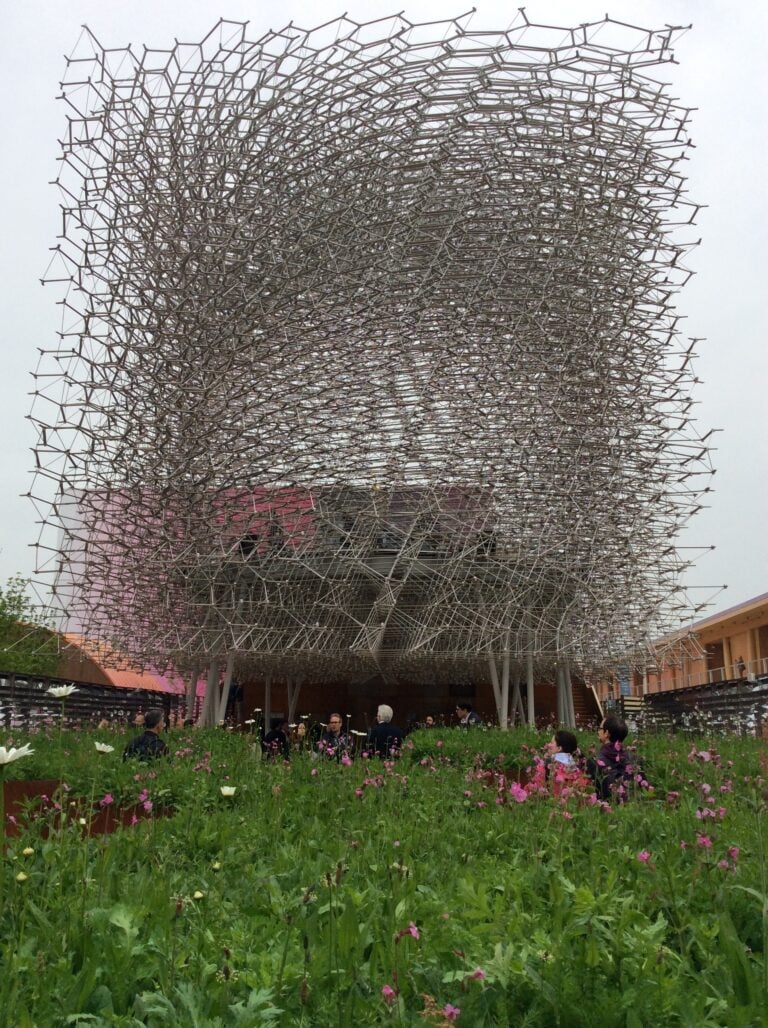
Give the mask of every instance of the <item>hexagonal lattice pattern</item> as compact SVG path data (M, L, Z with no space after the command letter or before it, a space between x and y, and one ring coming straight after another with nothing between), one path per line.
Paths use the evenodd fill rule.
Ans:
M68 121L61 154L63 232L48 279L67 283L60 345L41 357L33 416L40 426L34 494L43 519L40 570L55 575L57 594L72 623L92 639L119 642L136 660L189 667L229 652L254 672L347 679L382 671L410 678L486 674L489 652L589 669L630 655L669 623L682 564L674 536L695 507L709 468L708 453L690 417L690 346L680 342L671 298L688 275L682 263L696 209L686 198L680 163L688 148L685 111L649 73L671 59L672 28L658 34L608 21L569 30L532 25L522 16L506 33L473 32L465 19L416 26L401 16L360 25L345 17L309 32L292 25L250 41L247 26L222 21L203 42L160 51L104 48L86 31L62 85Z

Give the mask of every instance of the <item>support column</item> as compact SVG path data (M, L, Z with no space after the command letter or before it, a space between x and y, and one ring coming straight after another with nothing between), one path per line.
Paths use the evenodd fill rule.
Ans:
M201 712L198 721L198 727L207 727L214 723L217 700L217 695L219 680L219 663L218 656L212 656L209 664L206 689Z
M723 649L724 675L726 679L728 679L736 677L733 663L730 640L730 637L723 637Z
M528 723L530 728L535 728L534 672L533 663L533 655L530 651L526 656L527 705Z
M507 729L508 725L509 707L509 688L510 666L510 659L509 646L507 645L504 652L502 668L502 675L500 699L500 715L499 720L500 728Z
M512 711L512 725L515 725L518 715L521 725L525 723L525 714L521 692L521 670L519 666L516 666L513 678Z
M289 723L293 723L295 718L296 711L301 685L301 680L297 678L289 678L287 683L288 691L288 717Z
M217 723L224 721L226 716L226 711L230 692L235 660L235 654L234 650L228 653L225 674L220 697L217 714Z
M749 629L747 635L748 646L747 649L747 677L749 678L758 672L757 662L756 629Z
M491 652L488 658L490 675L499 724L501 724L501 692L496 664L495 656Z
M186 687L185 694L185 720L193 719L197 692L197 683L200 672L199 664L195 663L192 667L190 675L190 679Z
M570 662L567 658L563 664L564 691L565 699L565 708L568 726L574 728L576 725L575 708L573 694L573 686L570 668Z

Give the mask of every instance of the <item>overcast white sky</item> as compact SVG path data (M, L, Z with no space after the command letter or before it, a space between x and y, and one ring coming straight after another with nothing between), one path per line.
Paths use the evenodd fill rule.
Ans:
M768 34L768 5L761 0L742 0L741 4L687 0L630 2L626 0L535 0L525 6L530 21L569 26L605 16L650 28L694 24L675 46L680 66L667 66L664 77L684 104L697 108L690 132L695 145L688 168L691 198L709 206L699 216L697 232L703 243L687 261L697 274L679 297L678 308L686 317L685 336L702 337L697 368L701 383L695 396L701 434L716 427L712 506L698 516L681 541L686 546L717 547L702 557L688 579L696 603L714 594L713 612L768 591L768 479L765 453L768 440L766 275L767 271L765 45ZM35 435L27 419L37 349L53 346L59 318L55 288L40 286L59 227L57 191L47 183L55 177L58 143L66 120L63 105L54 100L64 71L64 55L71 52L85 23L105 46L121 47L129 43L160 47L199 40L222 17L253 22L252 39L291 20L308 29L346 12L361 21L396 13L398 4L329 2L268 4L238 0L64 0L28 0L3 5L0 64L4 101L0 108L3 159L0 163L0 328L2 333L1 420L0 583L16 571L32 576L37 529L33 505L19 495L29 490ZM513 20L519 5L480 1L472 27L504 30ZM464 13L464 7L422 0L402 8L411 21L435 20Z

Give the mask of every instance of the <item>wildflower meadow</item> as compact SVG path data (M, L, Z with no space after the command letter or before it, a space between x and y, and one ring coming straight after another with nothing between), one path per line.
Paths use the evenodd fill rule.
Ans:
M752 738L643 738L636 755L638 774L626 802L598 803L586 781L551 782L538 762L546 737L525 731L437 730L415 732L398 760L380 761L358 754L342 764L306 749L288 761L263 759L253 736L217 730L170 732L171 757L145 764L121 760L127 737L116 733L56 730L2 740L0 772L6 780L43 779L59 783L49 796L3 814L8 832L2 862L0 1024L22 1028L45 1025L194 1026L526 1025L530 1026L761 1025L768 1009L768 886L760 744Z

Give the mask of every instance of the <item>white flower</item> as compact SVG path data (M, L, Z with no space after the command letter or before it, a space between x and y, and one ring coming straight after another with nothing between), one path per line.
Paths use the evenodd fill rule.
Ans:
M17 760L30 755L34 753L29 744L24 744L24 746L17 748L12 747L8 749L4 747L0 747L0 765L4 765L9 764Z
M244 721L245 726L246 725L251 725L256 723L254 719L248 719Z
M221 795L224 797L230 797L234 796L236 791L236 787L232 786L220 786Z
M53 686L48 689L46 693L58 699L63 699L78 691L74 685L69 685L67 686Z
M94 743L97 752L102 753L110 753L114 751L114 747L110 745L104 743L98 742Z

